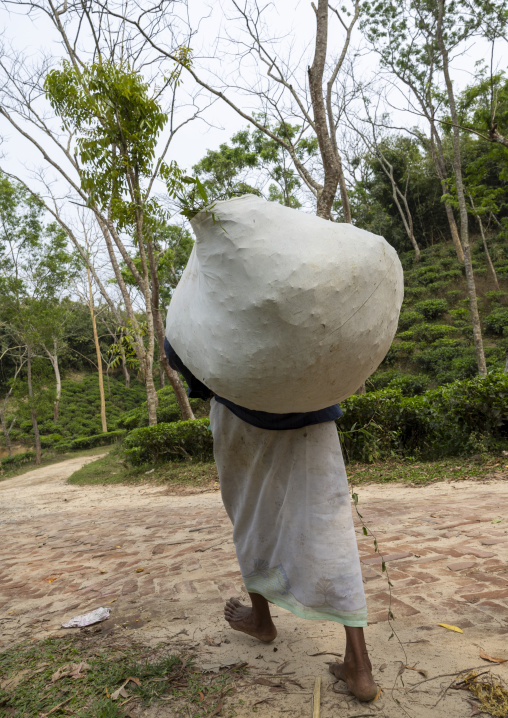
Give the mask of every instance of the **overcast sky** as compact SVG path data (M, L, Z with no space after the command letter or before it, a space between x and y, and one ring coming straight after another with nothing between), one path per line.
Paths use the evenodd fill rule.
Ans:
M192 42L197 67L213 69L219 77L226 78L236 63L228 56L221 61L209 59L218 43L229 34L239 37L238 25L229 20L235 13L232 3L228 0L223 3L210 3L203 0L191 0L191 21L194 28L200 23L200 31ZM216 102L204 115L207 121L192 122L179 132L170 154L181 166L188 169L202 157L209 148L214 149L247 123L224 103ZM270 33L281 38L278 45L281 55L287 55L290 47L294 58L304 57L298 72L302 78L306 71L307 59L312 57L312 43L315 26L314 14L309 1L278 0L269 7L266 17ZM10 13L0 7L0 22L4 29L3 37L18 49L36 57L44 51L58 56L60 52L55 32L50 22L43 15L25 16L21 6L13 5ZM40 160L26 141L18 139L13 130L0 121L0 133L3 138L4 164L22 173L38 164ZM474 41L455 62L454 80L460 89L472 81L476 61L485 57L491 51L486 43ZM341 45L343 34L339 32L338 24L330 22L330 54ZM359 73L369 73L377 65L375 54L358 61ZM230 89L229 94L248 109L254 108L253 100ZM242 65L242 76L255 82L255 73L250 62L246 61ZM497 64L502 66L502 49L500 45L497 49ZM358 32L353 39L353 44L361 44L361 38ZM407 124L415 124L415 117L402 120ZM186 79L186 87L193 92L193 84Z

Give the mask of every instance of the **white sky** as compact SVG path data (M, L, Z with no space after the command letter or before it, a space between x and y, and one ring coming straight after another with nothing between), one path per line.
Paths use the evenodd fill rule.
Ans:
M203 122L192 122L178 133L169 156L188 170L205 154L206 150L218 148L219 144L228 141L232 134L248 124L224 103L218 101L204 114L210 125ZM213 53L215 43L228 32L235 32L233 24L226 19L235 12L230 1L209 3L202 0L191 0L191 18L194 26L201 17L200 32L192 43L196 58L196 67L213 68L221 78L225 78L234 64L227 58L221 62L213 61L205 56ZM315 19L310 3L304 0L295 3L290 0L277 0L276 4L269 7L270 31L281 36L279 45L282 55L292 44L294 56L298 57L308 47L307 57L311 57ZM21 14L23 9L14 7L10 13L0 7L0 26L4 27L3 38L11 42L18 49L36 57L43 51L58 55L60 51L55 32L49 20L41 15L30 18ZM24 175L28 170L40 164L40 159L27 142L17 137L15 132L1 120L0 133L3 139L4 165ZM479 41L473 41L465 54L455 61L454 79L459 88L471 82L474 75L474 64L476 60L486 57L490 51L488 45ZM330 23L330 55L334 50L334 44L341 45L342 33L338 33L338 24ZM372 55L361 61L360 72L369 73L377 64L376 56ZM249 109L255 107L252 100L229 90L228 94ZM256 80L251 64L243 64L243 75ZM415 119L401 116L394 124L415 125ZM502 54L503 49L499 43L497 50L497 64L503 66ZM301 77L305 75L307 62L298 69ZM354 40L357 44L361 39L358 31ZM186 79L186 86L191 88L191 83Z

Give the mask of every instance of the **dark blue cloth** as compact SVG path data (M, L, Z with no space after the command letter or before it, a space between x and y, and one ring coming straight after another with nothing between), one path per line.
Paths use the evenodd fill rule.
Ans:
M293 413L274 413L252 410L238 405L213 393L216 400L224 405L237 416L245 422L262 429L277 430L299 429L309 425L317 424L335 420L342 416L342 412L338 404L317 411ZM171 346L167 338L165 338L164 348L169 363L172 368L183 376L188 386L188 397L193 398L209 399L213 392L197 379L183 363Z

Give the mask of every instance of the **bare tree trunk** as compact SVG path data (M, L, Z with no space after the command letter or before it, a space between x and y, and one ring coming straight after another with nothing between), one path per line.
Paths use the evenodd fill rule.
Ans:
M473 199L471 195L469 195L470 200L472 208L475 213L475 216L479 224L483 245L486 256L488 266L495 286L498 291L500 289L497 274L491 259L490 253L488 247L484 230L483 223L480 216L476 212L474 203Z
M5 414L7 406L7 402L12 392L12 388L11 388L4 399L0 411L0 423L5 439L8 456L12 458L12 443L10 439L10 430L14 423L15 419L12 421L10 429L7 428L7 424L5 418Z
M160 366L162 367L173 389L184 421L191 420L195 418L186 392L177 372L172 369L169 364L164 351L164 346L165 330L159 305L160 300L159 285L157 270L153 248L153 243L150 238L147 243L147 251L152 281L152 287L151 306L154 326L158 345Z
M159 363L159 374L160 386L162 389L165 385L165 379L166 377L163 366Z
M53 353L48 350L46 346L43 347L49 359L55 374L56 388L56 399L53 406L53 421L57 423L59 416L59 404L61 396L61 376L59 366L57 348L58 347L56 338L55 340L54 338Z
M125 385L127 389L130 388L130 374L128 370L126 362L125 351L121 343L120 346L121 366L125 381Z
M441 139L432 121L431 128L430 147L435 167L441 183L442 196L448 195L448 188L444 155ZM452 207L446 200L444 203L452 240L456 251L457 257L460 263L464 265L464 254Z
M316 214L325 219L330 219L332 206L334 201L340 177L340 172L337 164L334 160L334 149L328 131L326 107L323 95L323 77L326 59L328 35L328 0L318 0L318 7L313 6L316 14L316 35L314 59L312 65L308 68L309 86L314 116L315 129L323 165L324 175L323 186L317 191L317 207ZM348 200L343 208L346 223L351 221Z
M29 398L32 424L34 433L36 457L35 464L40 466L42 454L41 441L37 418L37 413L34 404L34 398L32 376L31 345L27 344L27 371L28 393Z
M102 432L105 433L108 431L107 425L105 400L103 376L102 365L102 358L97 330L93 299L91 277L90 269L87 264L87 269L89 289L89 307L92 323L94 340L97 359L100 399L100 408Z
M460 132L453 88L449 70L449 59L442 32L442 28L445 0L439 0L439 13L436 36L443 63L443 70L453 126L453 162L461 224L461 242L464 254L464 261L473 331L473 336L479 374L487 374L476 291L475 283L471 259L468 226L468 213L463 184L460 147Z

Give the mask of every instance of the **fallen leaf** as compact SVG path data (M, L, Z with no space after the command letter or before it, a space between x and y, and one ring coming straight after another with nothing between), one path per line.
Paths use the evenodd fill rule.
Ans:
M91 668L91 666L85 662L81 662L78 664L71 664L75 666L73 670L71 665L71 672L69 673L70 677L75 678L79 678L82 676L82 672L83 672Z
M313 657L325 655L330 655L338 657L342 657L342 654L327 652L317 652L319 653L310 654L306 654L310 657Z
M380 686L376 695L372 701L371 702L373 703L377 701L380 696L382 692L382 688Z
M200 698L200 702L202 702L204 699L204 695L200 690L199 694Z
M501 523L502 521L502 519L496 519L491 522L494 524Z
M385 663L383 663L379 668L380 671L384 671L387 667L387 664Z
M418 672L421 675L425 678L429 677L428 676L428 672L427 671L422 669L418 669L416 666L412 666L406 665L405 668L411 670Z
M72 697L65 700L57 705L46 714L47 713L42 713L41 716L45 718L50 715L54 713L58 710L63 706L72 700Z
M140 573L144 571L144 568L138 568L137 570L136 568L136 573Z
M500 658L492 657L487 654L482 650L480 650L480 656L481 658L490 662L501 664L505 662L508 662L508 658Z
M211 636L206 635L204 641L206 644L207 645L213 647L218 647L222 644L216 642L215 640L210 637Z
M127 682L131 681L132 682L136 684L139 688L141 686L141 682L139 678L135 677L128 677Z
M224 704L223 701L221 701L210 715L210 716L214 716L220 713L222 709Z
M278 684L264 678L258 678L253 682L256 684L267 686L275 688L279 688L283 687L282 684L278 683Z
M439 623L436 625L438 625L452 631L459 633L463 633L463 631L461 628L451 625L443 623Z
M403 674L405 670L406 666L405 665L401 665L400 667L397 675L399 676Z
M128 682L128 680L122 684L122 686L112 693L111 694L111 700L115 701L121 696L124 698L128 698L129 696L125 690L125 686Z

